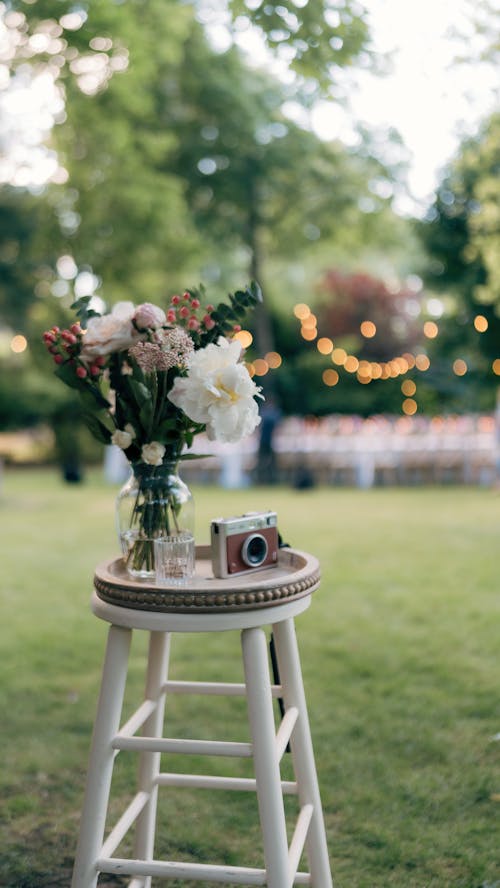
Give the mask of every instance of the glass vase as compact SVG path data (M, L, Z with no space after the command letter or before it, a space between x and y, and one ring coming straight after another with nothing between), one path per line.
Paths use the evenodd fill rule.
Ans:
M116 507L117 529L124 560L128 574L137 579L152 579L156 578L155 557L155 540L178 536L191 537L194 545L194 500L188 487L179 476L177 463L164 463L158 467L139 462L132 465L130 477L118 494Z

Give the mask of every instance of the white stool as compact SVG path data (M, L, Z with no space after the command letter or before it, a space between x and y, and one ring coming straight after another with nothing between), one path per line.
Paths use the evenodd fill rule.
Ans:
M95 888L100 872L131 876L128 888L151 888L152 878L190 880L206 884L261 885L270 888L291 888L296 885L331 888L332 883L325 832L293 618L306 609L319 582L318 562L311 556L289 549L280 550L278 567L221 581L212 577L208 547L197 548L196 576L187 587L158 588L126 578L120 559L102 566L96 572L92 609L96 616L111 623L89 762L86 790L71 888ZM256 791L263 841L265 868L153 860L158 789L162 786L181 786ZM163 738L164 700L169 693L242 696L247 698L251 743ZM240 630L245 684L168 681L168 662L171 633ZM167 753L253 757L255 779L160 773L160 755ZM104 842L108 804L115 757L121 749L140 752L137 793ZM132 630L150 631L149 651L144 701L126 723L120 726ZM290 847L287 840L283 793L298 794L300 810ZM262 627L271 624L280 676L280 685L271 684L266 637ZM122 839L135 823L133 860L113 856ZM295 781L281 781L280 760L290 743ZM284 716L276 733L272 697L284 700ZM305 847L310 872L298 872L299 861Z

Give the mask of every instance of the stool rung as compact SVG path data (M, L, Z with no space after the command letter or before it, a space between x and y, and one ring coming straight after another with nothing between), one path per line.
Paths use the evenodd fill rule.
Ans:
M164 772L159 774L155 781L156 785L167 786L243 791L256 791L256 780L252 778L242 778L224 777L208 775L199 775L172 773L168 773ZM281 786L283 794L292 795L297 794L297 783L293 781L281 781Z
M298 717L299 712L297 707L291 707L286 711L282 720L276 736L276 747L279 761L283 757Z
M111 856L122 840L145 806L150 797L149 793L140 790L136 795L116 824L105 841L101 850L101 854L105 857Z
M100 858L97 862L97 868L99 872L122 875L134 875L156 877L186 879L224 884L253 885L266 886L266 870L256 868L177 862L172 862L133 860L118 858ZM311 885L311 878L309 873L297 873L290 886Z
M309 829L314 809L313 804L306 804L301 808L292 840L289 849L289 869L291 880L296 874ZM290 884L295 884L292 880Z
M159 752L182 754L207 755L237 757L252 757L252 747L250 743L203 740L174 738L136 737L127 737L118 732L112 742L112 748L119 750L125 750Z
M162 687L162 693L169 692L175 694L182 694L186 695L193 694L223 696L246 696L246 685L243 683L233 683L190 681L176 681L168 680ZM271 686L272 696L276 698L283 696L282 686L276 684Z
M138 731L149 717L153 714L157 707L157 701L148 698L143 702L135 712L121 728L118 734L125 736L131 736Z

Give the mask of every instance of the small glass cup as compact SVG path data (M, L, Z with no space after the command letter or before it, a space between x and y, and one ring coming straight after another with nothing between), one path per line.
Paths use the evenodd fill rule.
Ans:
M187 533L181 533L176 535L160 537L154 540L155 569L156 583L160 585L182 585L192 578L194 573L195 557L195 544L194 535Z

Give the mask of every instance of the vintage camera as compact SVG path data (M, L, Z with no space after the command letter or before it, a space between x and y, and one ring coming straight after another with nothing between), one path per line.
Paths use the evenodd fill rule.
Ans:
M223 578L250 571L254 571L276 566L278 558L278 541L277 516L275 512L250 512L238 517L214 519L211 523L211 547L213 572L216 577Z

